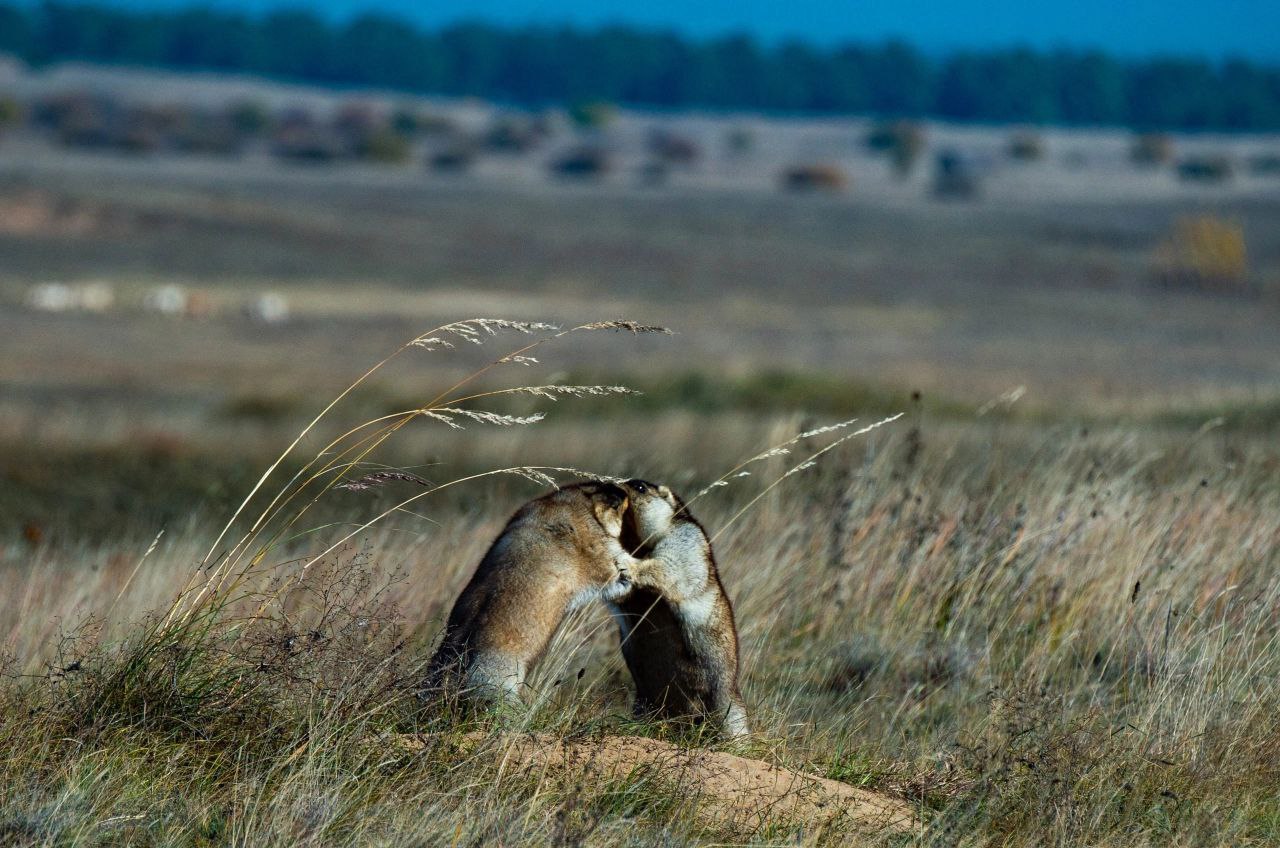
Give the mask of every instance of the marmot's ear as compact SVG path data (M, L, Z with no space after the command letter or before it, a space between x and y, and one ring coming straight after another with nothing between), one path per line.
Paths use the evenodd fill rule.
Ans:
M626 512L629 502L628 498L624 495L619 503L611 503L612 498L604 499L596 498L593 503L593 511L597 520L610 536L617 537L621 535L623 524L622 516Z
M593 494L596 500L602 500L612 507L624 510L629 496L627 490L617 484L609 482L601 482Z

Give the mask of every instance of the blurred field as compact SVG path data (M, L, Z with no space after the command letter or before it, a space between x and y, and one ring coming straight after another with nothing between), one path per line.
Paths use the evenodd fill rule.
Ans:
M481 721L478 753L450 728L420 723L407 694L452 599L506 516L539 487L507 475L444 491L353 537L292 587L302 562L407 494L328 491L246 579L236 605L172 640L146 614L167 608L264 468L323 405L373 363L430 326L477 315L573 323L624 316L675 328L673 338L596 332L549 345L536 365L504 364L477 385L624 382L644 396L497 402L487 409L549 415L536 426L456 430L418 420L369 459L441 481L498 467L539 464L661 480L694 493L745 458L814 424L905 411L904 419L844 446L767 495L736 523L729 519L800 453L709 495L694 508L712 529L743 632L746 693L761 731L746 753L910 801L928 825L911 844L1267 844L1280 840L1277 544L1280 540L1280 185L1254 174L1207 186L1132 165L1126 133L1044 131L1045 159L1000 162L1014 128L929 127L929 156L949 145L986 164L980 198L938 201L926 168L903 180L862 144L867 122L750 119L756 144L746 160L717 154L653 187L635 180L636 148L657 123L711 148L744 117L621 114L609 132L625 166L596 181L549 180L545 165L572 137L525 158L486 157L470 174L438 175L417 165L289 165L252 149L241 158L77 152L22 133L0 137L0 578L11 589L0 619L7 682L0 699L0 844L637 844L705 842L904 843L843 824L800 832L780 818L706 824L688 790L651 773L594 785L503 769L505 737ZM607 619L595 610L560 635L526 728L571 737L666 732L625 718L626 684ZM363 386L299 447L304 458L356 422L419 406L520 339L504 337L481 348L411 352ZM115 295L103 312L36 308L35 286L101 282ZM780 190L779 171L796 162L836 162L850 182L843 192ZM170 98L229 83L123 74L120 82ZM1254 155L1274 139L1178 137L1183 150ZM162 314L148 298L169 283L199 294L198 315ZM289 304L281 322L245 313L267 291ZM491 118L484 103L435 104L464 122ZM387 738L421 731L430 755L407 756Z
M1087 200L1053 193L1061 168L1037 165L1044 184L969 203L938 203L920 190L891 182L884 162L862 156L855 186L842 196L791 196L770 188L675 185L650 190L619 182L583 185L471 175L440 177L405 168L346 165L306 168L252 158L242 161L74 153L14 138L0 145L0 379L4 386L0 436L11 454L32 443L52 451L117 449L222 455L232 465L268 450L365 365L424 327L465 316L489 314L567 322L627 314L676 328L674 341L644 340L620 356L591 340L562 350L557 367L578 377L640 383L657 406L847 413L886 409L918 389L935 412L971 411L1022 386L1018 410L1060 417L1181 418L1194 427L1224 412L1264 425L1273 422L1279 376L1280 189L1165 189L1158 174L1128 197ZM1201 213L1243 226L1252 294L1225 296L1159 287L1153 280L1159 250L1179 221ZM24 298L40 282L110 284L116 303L108 314L34 312ZM422 361L379 378L368 403L390 404L471 364ZM202 295L206 315L186 320L142 308L148 291L173 282ZM290 321L266 328L242 315L243 306L265 291L287 298ZM748 384L730 397L717 389L726 379ZM47 501L36 500L25 518L42 520ZM11 473L11 494L30 497ZM1107 171L1080 177L1105 186Z
M5 303L6 381L17 372L36 384L61 368L49 346L74 337L95 345L122 376L148 387L169 382L136 373L159 350L172 351L168 364L198 355L206 381L233 381L302 342L309 370L350 369L420 325L506 306L506 314L563 316L564 321L625 311L678 325L683 340L644 369L801 368L963 394L1002 391L1021 381L1041 400L1150 396L1167 391L1268 390L1276 381L1275 287L1280 276L1280 187L1258 192L1210 189L1168 197L1154 176L1147 196L1064 198L1030 179L1007 198L943 205L910 188L857 185L846 197L783 196L775 192L673 186L655 191L620 185L516 184L482 177L442 178L409 170L348 166L305 170L271 163L114 158L0 146L4 218L0 293ZM135 308L147 286L174 281L205 290L213 305L231 310L255 291L285 292L299 318L298 325L270 335L244 331L236 320L170 324L125 312L108 320L27 316L17 308L32 282L109 280ZM1199 214L1241 222L1248 247L1249 273L1262 298L1207 298L1157 290L1151 285L1153 254L1180 218ZM341 346L320 343L346 328ZM1107 186L1106 172L1081 178ZM293 373L291 379L310 384L317 375ZM143 336L149 349L125 343Z
M794 372L981 403L1023 384L1026 406L1137 409L1272 398L1280 381L1280 181L1247 171L1219 183L1179 181L1172 168L1134 165L1125 132L924 126L919 162L904 179L866 140L869 121L666 115L623 111L604 130L555 132L527 153L483 153L467 174L433 174L420 163L291 165L251 145L236 159L166 153L134 155L59 147L36 133L0 136L0 361L7 405L86 404L122 392L135 399L128 413L202 418L231 395L324 394L377 355L423 327L476 314L575 321L624 314L674 326L679 343L641 348L625 363L588 346L565 353L567 367L622 374ZM32 98L86 90L143 103L201 106L251 97L268 107L330 111L419 106L465 135L513 118L486 104L333 93L240 80L64 66L17 79L15 91ZM1176 287L1161 284L1180 222L1204 218L1238 229L1244 256L1226 272L1173 270ZM109 315L31 314L22 303L38 282L110 284L117 306ZM1249 158L1277 149L1275 137L1186 135L1165 142L1180 156ZM982 187L977 199L945 201L931 195L934 157L955 150ZM176 322L141 309L147 290L175 282L201 294L206 319ZM778 177L790 165L826 162L849 178L845 192L783 193ZM609 152L613 166L593 179L553 179L546 165L584 143ZM656 133L691 147L697 159L668 168L660 185L639 178ZM240 308L265 290L282 293L295 320L266 332L243 319ZM1035 139L1035 160L1012 160L1005 149L1020 137ZM736 132L751 140L744 152L727 145ZM1228 296L1195 291L1225 285Z

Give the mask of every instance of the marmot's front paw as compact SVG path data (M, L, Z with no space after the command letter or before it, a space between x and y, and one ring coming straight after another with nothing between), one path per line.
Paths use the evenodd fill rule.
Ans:
M619 569L618 574L613 582L605 586L604 591L605 600L610 601L620 600L630 593L633 587L629 573L623 569Z

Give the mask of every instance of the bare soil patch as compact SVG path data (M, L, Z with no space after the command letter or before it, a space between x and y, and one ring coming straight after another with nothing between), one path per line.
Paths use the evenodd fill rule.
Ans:
M609 736L593 739L566 739L543 734L520 734L504 738L495 755L501 758L501 770L506 773L528 772L543 776L556 772L573 781L608 782L635 776L668 784L686 795L698 818L707 824L749 835L769 826L793 824L814 832L829 829L879 834L911 832L921 826L913 806L903 800L841 782L783 768L756 759L700 748L685 749L661 740L631 736ZM401 743L411 750L423 748L421 740L402 736ZM474 734L467 742L479 743L488 737Z

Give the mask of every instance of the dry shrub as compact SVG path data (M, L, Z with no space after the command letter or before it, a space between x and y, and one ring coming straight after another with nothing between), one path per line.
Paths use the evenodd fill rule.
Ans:
M1247 254L1243 227L1235 222L1209 215L1178 220L1169 236L1156 248L1153 261L1155 281L1162 287L1221 294L1251 293L1252 289L1249 281Z
M371 133L361 141L357 153L371 161L383 164L403 164L409 161L412 151L410 140L406 135L390 127L382 127Z
M1206 154L1184 158L1178 163L1177 170L1179 178L1186 182L1213 183L1221 183L1229 180L1235 175L1235 165L1231 158L1224 154Z
M833 164L811 164L794 166L784 171L781 178L783 188L793 191L814 191L843 192L849 185L848 177L842 168Z
M553 176L568 179L595 179L605 176L612 170L613 164L612 158L605 148L592 145L585 145L571 150L551 162L549 168Z
M1174 154L1174 142L1170 136L1157 133L1143 133L1134 139L1130 148L1130 159L1134 164L1145 167L1150 167L1164 165L1172 161Z
M543 134L535 120L526 116L518 115L506 115L496 118L486 131L484 137L485 147L494 152L510 154L524 154L534 149L543 140Z
M937 156L933 192L935 197L946 200L957 200L972 199L978 197L981 191L981 177L975 165L956 150L943 150Z
M923 125L912 121L900 120L875 125L864 140L871 151L888 155L892 162L896 173L904 178L910 174L926 146L926 134Z
M1047 146L1042 136L1037 133L1026 131L1022 131L1013 135L1008 142L1007 153L1012 160L1023 162L1033 162L1043 160L1047 153Z
M0 131L21 124L25 119L26 111L22 103L15 98L8 96L0 96Z
M671 165L688 166L695 164L702 156L701 146L691 137L667 129L657 128L650 133L647 140L647 148L654 158Z
M473 145L464 141L460 141L436 151L427 157L426 163L430 170L443 173L460 173L469 170L475 163L477 156Z
M320 126L292 125L287 124L277 129L272 141L272 155L286 161L311 164L329 164L344 158L349 151L345 140L330 128Z

